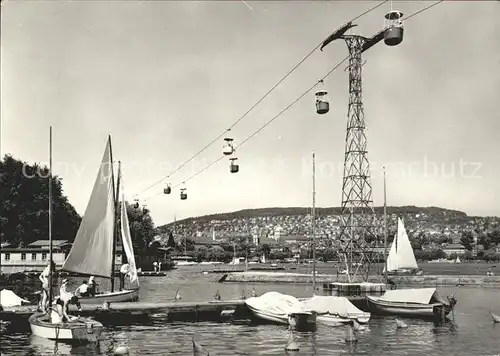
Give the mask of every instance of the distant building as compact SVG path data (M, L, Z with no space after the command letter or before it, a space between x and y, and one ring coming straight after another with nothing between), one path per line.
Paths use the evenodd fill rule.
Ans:
M282 235L281 240L289 244L298 243L305 243L311 240L311 238L303 235L292 235L288 236L283 236Z
M1 263L0 272L5 274L28 271L42 271L47 265L49 261L49 240L39 240L30 244L26 247L15 247L8 245L2 245L0 252L0 261ZM65 240L52 240L53 247L52 252L52 257L57 269L61 268L71 248L72 244ZM115 262L118 267L122 262L122 248L119 244L116 248L116 257Z
M221 244L222 243L216 240L215 241L211 238L203 237L197 237L193 239L194 245L195 250L205 247L208 248L214 246L220 246Z
M0 259L1 265L0 269L1 273L11 273L27 271L42 271L48 263L49 259L49 240L39 240L30 244L26 247L14 247L10 245L2 245L0 252ZM67 254L71 248L71 244L66 241L68 240L53 240L53 260L57 268L60 268L64 262Z
M448 256L454 254L461 255L465 254L466 250L464 246L461 244L448 244L443 248L443 252Z
M277 241L279 240L283 233L283 228L280 226L276 226L274 230L274 233L272 237L274 239Z

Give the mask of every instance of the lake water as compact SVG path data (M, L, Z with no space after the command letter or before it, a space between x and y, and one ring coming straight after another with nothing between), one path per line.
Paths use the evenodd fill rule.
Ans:
M492 289L456 287L458 288L440 288L439 292L444 296L454 293L458 301L454 316L456 321L439 326L431 322L407 319L402 319L409 327L405 329L396 329L394 318L373 316L366 330L358 332L359 341L355 347L347 345L344 340L345 329L319 325L315 332L295 333L300 349L297 355L338 355L342 354L361 355L474 355L479 356L500 355L500 324L494 324L489 314L490 310L500 315L500 290ZM6 329L1 338L1 355L110 355L117 345L128 345L131 355L193 355L191 340L193 336L213 355L287 355L284 349L288 336L286 326L270 325L238 325L226 323L166 323L161 320L153 320L148 324L107 327L103 340L99 345L73 346L61 344L31 336L28 324L24 330ZM299 285L241 284L220 284L214 282L221 276L217 274L201 274L202 270L211 268L205 267L183 267L169 272L167 277L141 278L141 301L161 301L172 300L178 289L184 301L200 301L212 299L218 289L223 299L238 299L244 291L248 297L254 287L258 294L273 290L301 297L311 296L311 286Z

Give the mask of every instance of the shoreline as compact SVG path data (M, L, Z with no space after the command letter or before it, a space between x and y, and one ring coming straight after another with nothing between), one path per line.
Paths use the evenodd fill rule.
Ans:
M500 276L453 275L423 275L421 276L393 276L389 277L389 281L397 285L420 286L436 287L437 286L471 286L485 288L500 288ZM257 283L288 284L308 284L312 283L312 275L308 274L279 272L236 272L224 274L218 281L220 283ZM326 284L338 282L341 283L348 283L346 275L316 274L316 283ZM366 282L379 283L384 283L382 276L370 276Z

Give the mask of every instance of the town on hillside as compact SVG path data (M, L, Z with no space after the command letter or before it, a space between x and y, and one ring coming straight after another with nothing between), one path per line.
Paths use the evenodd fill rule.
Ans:
M210 215L176 221L158 228L160 241L167 241L169 235L173 235L180 254L193 254L197 260L214 260L229 259L235 255L247 258L259 259L262 253L268 251L270 259L311 258L311 243L312 237L311 222L312 216L307 208L270 208L266 209L245 210L233 213ZM500 217L471 217L462 212L438 208L400 207L390 207L387 214L388 236L387 243L391 243L396 232L398 216L403 219L409 237L415 251L416 258L422 260L445 258L451 259L460 254L462 260L478 259L491 260L500 260ZM336 260L335 248L340 234L340 208L321 208L316 219L316 248L318 259ZM384 225L382 209L377 207L374 234L378 237L372 244L382 257L384 242Z

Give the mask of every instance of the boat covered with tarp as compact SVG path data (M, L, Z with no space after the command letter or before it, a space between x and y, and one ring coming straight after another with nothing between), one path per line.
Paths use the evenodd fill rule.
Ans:
M268 292L258 297L253 297L246 299L245 303L250 310L257 319L263 320L276 323L290 325L297 328L303 328L317 324L316 323L316 313L306 308L303 303L293 296L282 294L278 292Z
M386 315L398 315L402 316L423 318L442 319L451 312L456 304L456 300L453 296L445 298L439 295L436 288L418 288L412 289L387 290L381 297L366 296L368 307L373 314Z
M314 296L303 301L304 307L317 313L317 322L333 326L341 325L351 323L355 321L361 324L368 323L371 315L369 312L365 312L359 309L350 302L346 297L334 296Z

